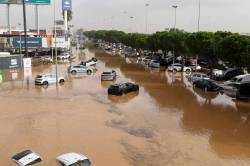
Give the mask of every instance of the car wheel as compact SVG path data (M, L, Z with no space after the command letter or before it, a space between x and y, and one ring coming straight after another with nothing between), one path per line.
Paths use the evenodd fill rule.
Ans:
M64 79L60 79L62 80L59 80L59 84L64 84L65 80Z
M89 75L93 72L90 70L88 70L87 73Z
M189 70L188 68L186 71L186 74L190 74L191 72L190 68Z
M177 73L177 69L173 69L173 73Z
M77 72L75 71L71 71L71 74L75 75Z
M44 81L43 84L43 86L48 86L48 81Z

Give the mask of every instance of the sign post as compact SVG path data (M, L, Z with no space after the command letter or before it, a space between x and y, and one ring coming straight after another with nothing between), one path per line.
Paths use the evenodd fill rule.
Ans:
M62 0L62 9L64 14L64 18L65 32L65 38L67 42L68 40L68 11L71 11L72 9L72 0Z
M4 71L0 70L0 83L4 82L3 81L3 72Z

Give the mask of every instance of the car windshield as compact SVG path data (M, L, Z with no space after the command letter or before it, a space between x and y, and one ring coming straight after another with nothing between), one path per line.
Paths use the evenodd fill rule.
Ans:
M231 79L231 82L241 82L242 80L242 78L239 78L235 77Z
M110 72L103 72L103 74L113 74Z

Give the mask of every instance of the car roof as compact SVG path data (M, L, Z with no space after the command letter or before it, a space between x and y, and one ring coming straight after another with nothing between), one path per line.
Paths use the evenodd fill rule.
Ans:
M22 166L26 166L31 163L36 161L38 159L40 159L40 160L35 163L37 163L41 161L41 159L40 156L35 153L31 152L33 151L27 150L22 152L21 152L12 157L12 159L18 163L18 164Z
M238 78L237 79L243 78L247 76L250 76L250 74L246 74L244 75L239 75L234 78Z
M86 156L73 152L69 152L71 153L68 153L61 155L56 158L57 160L63 163L67 166L75 163L79 161L82 161L88 159Z

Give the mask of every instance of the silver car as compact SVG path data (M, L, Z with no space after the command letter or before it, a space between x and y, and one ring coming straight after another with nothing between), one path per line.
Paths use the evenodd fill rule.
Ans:
M101 81L111 81L115 80L117 75L116 76L116 71L112 70L111 72L103 72L101 76Z

